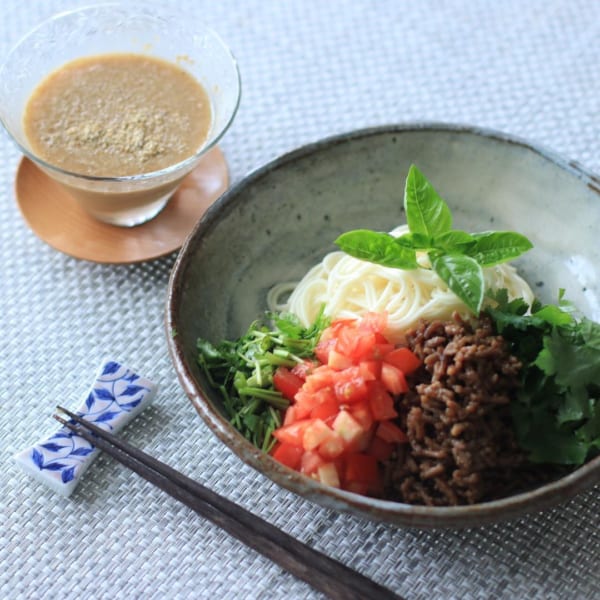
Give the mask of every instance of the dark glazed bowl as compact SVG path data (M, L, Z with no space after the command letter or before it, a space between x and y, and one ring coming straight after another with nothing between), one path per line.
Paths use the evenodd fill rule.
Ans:
M590 318L600 321L600 246L597 242L597 229L600 222L600 179L572 162L505 134L468 127L434 124L388 126L354 132L315 143L288 154L257 170L223 195L198 224L180 252L170 279L166 323L169 350L182 386L202 418L223 443L248 464L287 489L328 508L399 525L417 527L470 527L512 518L558 504L600 481L600 456L561 479L526 493L474 506L445 508L416 506L369 498L327 487L284 467L252 446L226 421L218 395L211 389L196 363L196 341L199 336L215 342L240 336L266 308L266 292L277 282L297 280L326 253L334 249L333 241L340 233L357 227L388 230L405 221L401 209L405 175L413 162L426 174L450 205L456 226L466 230L509 229L522 232L532 240L536 248L517 264L543 301L555 301L559 288L566 288L567 295Z

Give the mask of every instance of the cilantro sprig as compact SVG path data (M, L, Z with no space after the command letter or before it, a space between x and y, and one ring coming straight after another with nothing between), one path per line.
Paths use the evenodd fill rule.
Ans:
M270 325L257 321L252 323L244 335L236 340L224 340L215 345L205 339L197 339L198 362L205 374L210 385L219 391L225 411L233 426L258 448L268 453L274 444L273 431L282 424L281 414L290 403L273 386L273 374L279 366L291 367L314 355L314 349L322 331L330 323L321 310L315 322L309 327L302 326L294 315L265 313L265 319L270 321Z
M600 452L600 324L579 315L573 306L564 299L564 291L560 291L557 305L543 305L537 300L530 309L524 300L516 299L509 302L506 290L501 290L492 297L492 306L485 308L495 322L497 330L511 344L511 350L523 363L521 388L516 401L511 404L515 431L520 445L527 451L532 462L579 465Z
M483 268L493 266L516 258L533 247L531 242L523 235L509 231L470 233L452 228L452 216L449 207L417 167L412 165L409 170L405 185L404 204L409 233L396 237L386 233L360 229L347 232L339 236L335 242L343 251L357 258L385 266L407 270L430 267L466 305L476 315L480 313L485 294ZM431 267L423 266L417 259L417 253L426 253Z

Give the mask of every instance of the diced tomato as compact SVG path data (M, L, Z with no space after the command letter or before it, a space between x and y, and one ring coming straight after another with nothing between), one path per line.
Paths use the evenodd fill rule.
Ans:
M304 419L281 427L277 429L273 432L273 436L280 442L303 447L303 438L306 428L315 420L311 419Z
M316 351L317 360L306 360L291 369L279 368L274 376L274 386L293 402L285 413L284 425L274 432L277 443L272 453L282 463L324 483L361 494L382 495L383 479L380 463L389 459L397 445L406 442L406 435L391 419L397 417L393 396L408 391L405 374L414 371L421 363L408 348L394 348L383 334L387 325L387 314L370 313L360 320L346 319L335 321L323 332Z
M296 471L300 466L304 451L302 447L286 443L281 443L276 446L272 453L272 456L281 463Z
M287 368L283 366L278 367L273 375L273 386L286 398L291 401L293 401L296 394L300 389L305 381L295 374Z
M356 481L368 484L377 484L381 476L377 460L374 456L356 453L347 456L346 462L345 477L345 481Z
M343 489L350 492L361 495L367 495L369 491L369 487L367 483L356 481L345 481L343 487Z
M296 414L296 406L292 405L293 406L290 406L286 409L284 417L283 426L287 426L292 424L293 423L298 420L298 418Z
M290 370L304 381L307 377L313 370L319 366L319 362L309 359L305 359L300 363L297 364Z
M367 381L375 380L380 378L381 374L381 368L382 364L381 361L375 360L362 360L359 364L359 371L361 376Z
M373 312L369 312L362 316L357 326L362 329L379 333L383 333L387 326L388 318L387 313L383 312L379 313Z
M355 327L346 327L340 334L337 345L338 350L351 358L354 364L356 364L363 360L369 360L373 355L373 349L377 342L375 332L360 330Z
M396 367L386 362L382 363L381 381L388 392L394 395L399 395L408 391L408 385L405 377L402 371Z
M302 390L311 393L326 387L332 387L338 375L335 371L326 365L322 365L313 370L313 372L307 377Z
M320 340L315 348L315 355L321 364L327 364L329 356L330 351L335 348L336 344L336 338L323 339L327 329L322 335Z
M378 343L374 345L372 353L372 359L376 360L380 360L384 357L394 349L394 345L389 343Z
M368 389L365 381L361 376L357 376L350 379L338 381L334 386L335 396L340 404L351 404L367 399Z
M311 410L310 415L311 418L317 418L321 419L326 422L330 417L334 417L338 414L339 410L339 404L332 391L332 397L318 404Z
M332 348L329 352L327 365L331 368L337 371L341 371L348 368L353 366L353 362L351 358L337 350L337 348Z
M355 443L362 435L363 437L365 431L356 419L346 410L341 410L333 422L332 428L344 441L347 447Z
M316 472L319 467L326 463L321 456L315 451L304 451L301 458L300 465L300 471L305 474L310 475Z
M379 421L393 418L398 416L397 412L395 411L393 398L387 391L380 381L367 382L369 394L369 406L372 415L375 420Z
M386 442L391 443L406 443L408 439L405 433L395 424L390 421L383 421L377 426L376 437L380 438Z
M406 376L412 373L422 365L421 361L409 348L401 347L393 350L385 355L383 360L387 363L399 368Z
M368 400L364 400L364 401L352 404L348 408L348 409L354 418L361 426L365 430L370 430L373 424L373 416L370 409Z
M304 429L302 444L305 450L313 450L331 437L334 431L325 423L320 419L312 419L312 422Z
M318 390L312 393L305 391L303 387L296 395L296 400L295 405L297 418L305 418L309 416L316 407L328 401L337 402L335 394L332 388L327 387Z
M345 450L345 444L343 439L337 433L332 431L331 436L319 445L318 450L319 454L326 460L332 460L342 455Z
M322 465L317 469L318 476L321 483L334 487L340 487L340 481L338 472L336 468L335 464L330 462Z
M394 450L394 444L384 441L381 437L373 436L370 442L370 444L367 450L367 454L373 456L378 460L382 462L388 460L391 456Z

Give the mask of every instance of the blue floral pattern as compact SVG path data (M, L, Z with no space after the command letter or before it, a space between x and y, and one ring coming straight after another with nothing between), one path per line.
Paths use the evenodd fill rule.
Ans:
M82 406L76 412L87 420L108 431L115 432L121 429L151 402L157 387L148 380L143 378L127 367L115 361L107 361L100 367L95 381ZM67 496L71 494L83 473L88 467L99 451L91 444L64 426L55 433L15 456L17 463L25 470L43 481L60 493Z

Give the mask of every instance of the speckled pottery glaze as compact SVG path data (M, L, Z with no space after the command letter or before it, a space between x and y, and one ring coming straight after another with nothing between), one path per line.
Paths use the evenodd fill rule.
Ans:
M221 440L244 461L280 485L328 508L403 526L420 527L470 527L508 519L554 506L600 481L600 456L560 480L525 493L496 501L465 507L424 507L379 500L329 488L288 469L256 449L229 425L217 393L211 389L196 363L196 339L200 337L215 341L237 337L266 309L266 293L275 283L297 280L326 253L335 249L333 242L340 233L357 227L387 231L406 221L402 210L404 182L409 166L414 162L426 175L452 208L455 226L464 230L506 229L520 231L533 241L535 248L516 263L543 302L556 302L559 287L589 317L600 321L600 244L597 237L600 226L600 179L577 164L524 141L502 133L465 126L438 124L408 124L366 129L326 139L291 152L252 173L226 193L209 209L183 246L170 278L166 322L169 350L182 385L202 419Z

